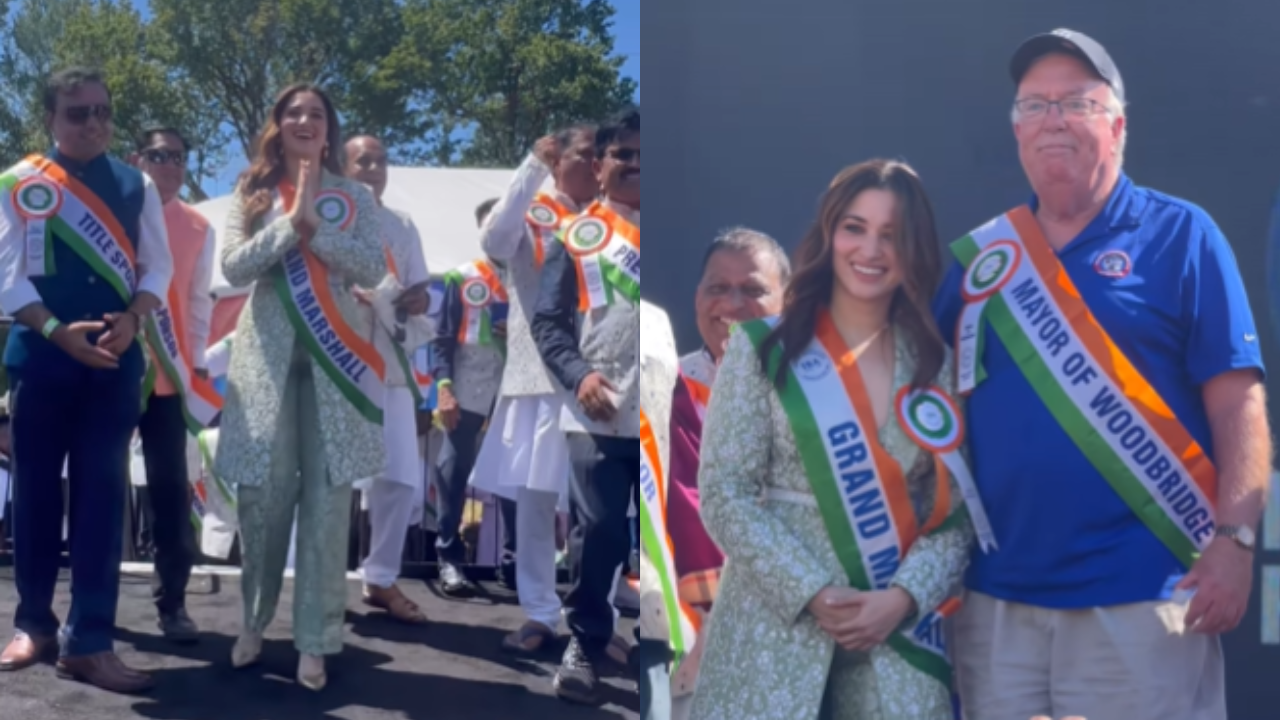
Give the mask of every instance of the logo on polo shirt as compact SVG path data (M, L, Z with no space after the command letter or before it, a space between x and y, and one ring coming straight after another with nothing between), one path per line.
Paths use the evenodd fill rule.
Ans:
M1106 250L1095 259L1094 268L1099 275L1118 279L1129 276L1132 269L1132 260L1123 250Z

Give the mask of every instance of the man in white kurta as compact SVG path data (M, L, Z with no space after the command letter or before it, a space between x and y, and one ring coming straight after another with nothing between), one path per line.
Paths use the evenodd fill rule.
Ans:
M555 529L557 507L566 507L570 469L567 445L559 423L562 400L542 361L529 328L537 297L546 245L556 242L554 233L594 200L599 185L592 171L595 132L593 127L576 127L539 140L531 154L517 170L508 189L489 214L481 230L481 246L486 255L506 265L509 308L507 335L508 356L499 396L472 478L472 484L481 490L517 500L517 591L527 624L504 640L504 648L517 654L540 651L561 623L561 602L556 592ZM550 176L555 178L555 190L546 196L539 192Z
M417 439L416 416L416 379L401 360L413 357L416 349L430 340L430 327L427 320L429 276L419 235L409 216L380 204L387 182L387 155L378 139L358 136L347 143L347 176L369 185L379 202L379 214L391 272L378 288L360 292L368 301L369 331L384 362L386 389L384 400L384 441L386 445L386 466L381 474L361 483L370 515L371 535L369 553L362 566L365 604L386 610L396 620L419 625L427 620L422 610L395 586L401 570L406 533L423 479L423 466Z

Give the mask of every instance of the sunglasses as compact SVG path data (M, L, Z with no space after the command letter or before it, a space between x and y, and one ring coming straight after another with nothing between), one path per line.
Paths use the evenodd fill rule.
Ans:
M608 156L624 164L640 160L640 149L632 148L613 148L608 151Z
M64 118L73 125L84 125L88 121L90 117L95 117L101 122L105 124L112 119L112 108L108 105L88 105L84 106L72 106L64 109Z
M170 164L180 167L185 166L187 161L187 155L186 151L149 149L142 152L143 159L148 163L154 165L159 165Z

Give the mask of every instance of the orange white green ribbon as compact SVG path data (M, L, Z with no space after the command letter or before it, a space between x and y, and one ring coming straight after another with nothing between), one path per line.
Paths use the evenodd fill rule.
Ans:
M904 385L895 398L895 409L900 427L917 445L937 458L956 480L966 504L983 553L998 549L992 528L972 475L960 450L964 437L963 415L954 400L937 386L914 390Z
M487 261L476 261L465 265L445 275L446 285L457 285L462 304L462 319L458 332L457 339L460 344L488 346L494 344L491 313L492 304L508 302L507 293L496 272Z
M575 215L546 193L538 193L526 214L526 219L533 233L535 266L540 269L544 263L547 243L555 241L556 236Z
M1148 381L1138 371L1094 317L1042 233L1029 207L1023 206L994 219L951 245L960 262L983 277L993 274L980 269L996 249L1014 246L1018 251L1000 251L1013 260L999 289L988 297L983 315L1042 402L1088 459L1137 516L1187 568L1213 537L1218 476L1209 458Z
M0 192L11 192L14 206L27 224L25 231L28 275L35 277L55 274L55 269L46 228L51 229L127 302L131 301L137 286L135 253L122 226L102 200L86 186L54 162L34 154L18 163L0 178Z
M641 442L640 492L642 501L640 509L641 543L645 558L651 563L657 574L664 605L664 613L669 625L669 643L674 653L673 672L682 658L692 650L696 642L698 631L698 614L679 597L673 546L666 528L666 507L667 495L666 480L655 435L646 413L640 409Z
M273 282L295 331L318 365L354 407L371 423L382 424L385 367L383 361L373 344L359 335L343 317L331 288L328 269L309 249L297 246L285 253L280 271L274 274ZM345 192L330 189L317 194L316 210L322 222L335 226L339 230L349 228L355 220L355 204ZM291 209L294 193L286 186L280 194L287 212Z
M563 244L576 263L579 291L579 310L583 312L613 304L620 295L632 303L638 303L640 298L640 229L608 208L602 203L596 202L568 225L562 233Z

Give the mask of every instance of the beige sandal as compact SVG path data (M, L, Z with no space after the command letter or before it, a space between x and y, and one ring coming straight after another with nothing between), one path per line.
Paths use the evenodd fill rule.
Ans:
M556 638L555 632L546 625L533 621L528 621L519 629L503 638L502 646L504 651L519 655L535 655L543 653Z
M372 586L367 586L364 592L363 601L365 605L384 610L393 618L407 624L420 625L428 623L428 619L419 606L404 595L398 587L394 585L389 588L380 588Z

